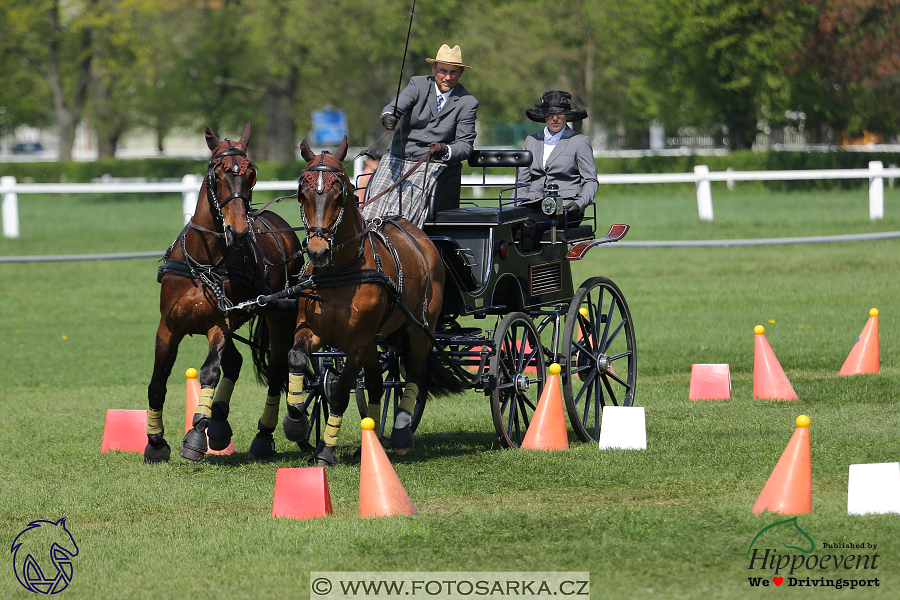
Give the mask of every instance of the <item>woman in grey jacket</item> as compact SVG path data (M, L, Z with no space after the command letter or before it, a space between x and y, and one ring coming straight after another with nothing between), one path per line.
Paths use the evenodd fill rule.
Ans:
M546 123L544 130L525 138L524 149L533 153L532 165L519 170L517 183L528 187L519 190L519 195L525 197L520 203L530 209L529 217L521 227L522 249L526 251L536 250L542 235L550 227L549 216L541 212L540 203L546 194L546 186L552 183L559 187L559 196L564 199L564 218L570 227L580 222L588 205L593 199L598 189L597 172L590 140L587 136L574 131L567 123L587 118L587 110L571 108L571 94L561 91L549 91L542 95L541 103L526 111L526 116L532 121Z

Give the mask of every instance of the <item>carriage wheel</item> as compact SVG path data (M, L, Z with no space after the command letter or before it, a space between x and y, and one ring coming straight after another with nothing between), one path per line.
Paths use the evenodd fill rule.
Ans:
M493 384L491 394L491 410L496 432L503 444L510 448L518 448L522 442L544 385L545 369L544 354L537 331L529 316L521 312L514 312L505 316L498 326L494 338L494 352L490 361L490 373Z
M305 445L298 442L298 446L303 450L308 451L314 450L321 439L329 411L328 403L343 367L343 357L334 355L333 351L326 348L321 352L312 354L309 358L307 364L307 371L304 381L304 390L307 394L307 399L302 406L309 419L309 431Z
M393 418L388 418L396 414L405 385L401 371L401 362L398 354L392 347L380 353L379 361L381 366L382 390L379 398L381 406L380 429L385 437L390 437L390 431L393 425ZM365 387L363 381L364 371L357 382L355 393L359 413L362 418L367 417L368 402ZM426 394L420 390L415 406L410 427L414 434L421 420L426 402Z
M588 280L578 289L569 306L562 341L562 352L567 354L566 365L562 365L562 384L564 400L571 425L579 440L598 442L603 405L608 403L615 406L632 406L634 401L636 377L635 337L630 311L620 290L612 281L604 277L596 277Z

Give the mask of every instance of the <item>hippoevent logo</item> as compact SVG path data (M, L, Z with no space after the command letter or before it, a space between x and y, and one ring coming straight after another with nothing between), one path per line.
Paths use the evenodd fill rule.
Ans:
M754 538L747 551L748 569L754 572L747 578L751 587L798 587L845 588L880 587L876 571L880 557L877 551L877 544L865 541L851 541L823 542L819 545L800 527L795 516L774 523L763 528ZM773 543L781 548L769 547ZM767 535L760 541L763 534Z
M78 555L78 548L73 537L66 527L66 518L54 522L43 520L32 521L15 539L11 548L14 572L21 585L32 592L46 595L60 593L70 584L73 574L72 559Z

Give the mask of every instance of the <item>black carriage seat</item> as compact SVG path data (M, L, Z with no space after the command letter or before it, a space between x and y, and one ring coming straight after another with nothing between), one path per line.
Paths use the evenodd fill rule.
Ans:
M504 206L460 206L460 197L462 166L460 162L447 166L438 177L434 193L429 202L426 224L433 225L460 225L493 227L501 224L523 220L527 213L525 209L508 204ZM478 168L495 167L510 167L517 168L530 165L532 160L532 152L523 150L474 150L468 161L469 166Z

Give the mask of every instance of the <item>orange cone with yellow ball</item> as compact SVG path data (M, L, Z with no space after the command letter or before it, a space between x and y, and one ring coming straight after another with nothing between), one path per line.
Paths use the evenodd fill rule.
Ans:
M374 431L375 423L373 419L367 417L362 420L362 431L359 502L359 517L377 517L401 515L414 516L418 514L409 497L392 466Z
M186 386L185 434L193 428L192 422L198 406L201 386L198 378L198 371L194 368L188 368L185 374L187 379ZM214 450L208 447L206 455L222 455L229 456L234 454L237 450L233 443L230 443L224 450Z
M547 450L564 450L569 448L564 409L560 389L559 375L561 368L559 364L554 363L549 366L550 377L544 387L539 401L520 447L524 449Z
M754 374L753 393L755 398L778 400L797 400L798 398L792 386L765 337L765 330L762 325L758 325L754 328L755 338L754 367Z
M766 510L783 515L793 515L806 514L812 512L812 483L809 428L810 420L807 415L799 415L795 421L797 427L783 454L777 463L752 509L753 514L757 514Z
M839 375L873 374L879 373L880 365L878 329L878 318L879 312L877 308L872 308L869 312L869 319L839 372Z

